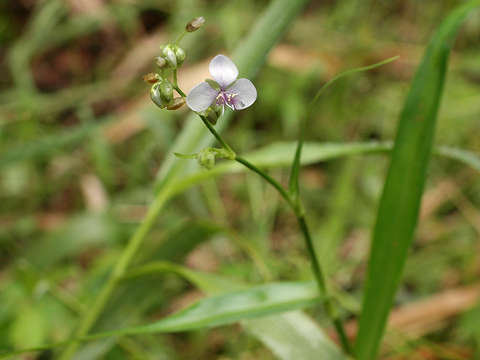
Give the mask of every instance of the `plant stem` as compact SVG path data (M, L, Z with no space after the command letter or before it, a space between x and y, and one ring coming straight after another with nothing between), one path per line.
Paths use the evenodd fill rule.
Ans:
M106 283L82 319L79 326L72 337L77 339L85 336L93 326L105 307L109 298L124 275L130 263L149 231L153 226L155 221L168 197L167 192L161 192L154 200L150 207L146 216L141 224L130 239L110 275ZM78 346L78 342L71 342L65 349L60 356L59 360L68 360L73 356Z
M224 148L226 150L231 154L231 158L233 161L236 157L235 153L231 147L226 143L214 128L207 118L201 115L199 115L205 125L214 136L217 140Z
M200 116L207 127L214 136L225 149L234 155L234 160L256 173L266 180L269 184L273 186L290 206L295 215L306 244L307 250L311 260L312 270L320 293L325 295L324 306L326 312L333 323L340 340L342 347L347 354L352 354L352 349L344 328L343 324L337 312L335 304L332 300L327 287L325 277L315 252L313 243L308 226L306 222L303 206L297 192L290 195L284 187L269 175L244 158L235 155L235 152L230 147L213 127L206 118ZM303 141L299 141L300 153Z
M174 42L175 45L178 45L179 43L188 32L185 29L177 38Z
M296 214L299 225L304 237L309 255L311 259L312 269L320 292L326 295L324 302L324 306L326 311L333 323L337 332L340 341L343 348L347 354L352 354L352 349L340 318L339 317L336 309L331 297L329 296L329 292L327 287L325 277L315 252L313 242L306 221L304 214Z

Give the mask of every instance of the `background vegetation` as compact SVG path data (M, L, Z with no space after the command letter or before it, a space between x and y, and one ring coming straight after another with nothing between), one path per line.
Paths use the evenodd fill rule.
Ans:
M177 36L189 19L202 14L207 20L205 28L183 40L188 56L179 80L185 90L207 77L208 61L217 53L232 54L269 2L265 1L178 1L24 0L2 2L0 9L0 286L0 349L18 349L66 340L104 283L109 272L152 201L158 169L171 159L172 145L184 127L186 110L161 111L148 100L148 87L140 78L152 69L161 44ZM426 0L312 1L272 52L254 82L260 97L251 109L237 114L222 134L237 151L246 153L277 141L296 141L299 123L319 87L342 70L374 63L397 54L401 59L374 70L342 78L322 94L309 121L307 141L317 143L392 140L411 80L434 29L462 1ZM277 194L253 174L235 173L208 180L180 194L167 204L134 260L133 266L161 260L162 270L121 282L95 327L94 332L153 322L223 288L274 281L312 280L309 261L294 218ZM480 336L479 278L480 185L476 171L444 158L434 158L430 164L419 224L381 353L383 359L471 359L479 356ZM332 279L331 284L344 310L349 334L354 337L362 297L370 241L389 158L384 153L322 162L313 159L301 172L302 196L321 261ZM276 327L272 324L250 322L182 333L111 338L83 344L75 359L289 359L262 336ZM466 19L452 53L435 139L436 143L480 152L480 62L480 17L477 11ZM309 338L299 334L298 327L312 335L317 329L311 319L329 331L330 325L320 308L307 308L308 318L293 312L295 328L282 342L301 344ZM276 168L269 173L287 183L289 171ZM55 358L53 349L24 358ZM276 152L276 160L285 162L285 154ZM197 164L187 163L195 172ZM292 358L310 358L304 354Z

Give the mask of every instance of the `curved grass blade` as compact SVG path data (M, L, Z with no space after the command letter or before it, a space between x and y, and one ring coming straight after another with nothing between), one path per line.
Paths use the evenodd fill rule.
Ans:
M237 280L233 281L229 278L222 277L215 274L202 272L195 270L166 261L155 261L131 270L129 272L125 277L126 280L154 273L174 273L186 279L207 294L220 294L229 291L240 290L248 287L248 285Z
M249 318L254 318L306 307L313 305L320 299L314 282L285 282L283 283L273 283L251 287L246 289L219 295L203 299L185 309L154 323L144 326L134 327L93 335L96 336L111 336L131 334L166 332L177 332L230 324Z
M349 75L374 69L391 62L397 60L400 56L395 56L374 64L347 70L336 75L322 86L317 92L308 107L307 113L300 125L300 137L298 141L293 162L291 168L289 183L289 191L295 198L299 193L299 175L302 151L307 123L308 119L312 116L313 106L318 100L321 94L332 84L339 79Z
M278 359L285 360L297 359L308 360L318 360L318 354L322 354L322 360L346 360L347 358L314 321L301 311L292 311L287 313L267 316L255 319L244 320L240 323L248 332L256 337L266 345L275 355ZM185 267L167 262L155 262L133 270L129 274L129 278L157 271L161 272L170 270L183 277L208 294L221 294L229 291L246 288L246 284L227 278L213 274L194 271Z
M412 85L401 115L391 161L379 206L377 220L373 235L363 304L355 350L358 360L371 360L376 358L390 308L400 281L402 272L417 222L420 203L426 177L426 172L431 153L436 121L442 93L450 48L460 25L468 13L475 7L480 5L479 1L473 1L453 11L440 26L429 45L413 80Z

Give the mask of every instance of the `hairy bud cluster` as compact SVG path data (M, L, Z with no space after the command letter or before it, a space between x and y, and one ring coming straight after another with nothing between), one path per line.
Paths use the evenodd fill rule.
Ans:
M155 62L160 70L159 73L150 73L144 76L144 81L151 85L150 94L151 99L156 105L162 109L175 110L183 106L186 102L186 94L178 87L177 80L177 69L183 65L186 57L186 52L178 44L185 34L198 30L204 24L205 20L203 17L196 17L187 24L184 32L178 37L176 41L160 47L160 54L155 58ZM218 110L212 109L206 116L210 122L215 123L219 116ZM181 96L176 98L174 95L174 90ZM169 78L173 73L173 78L172 83ZM206 159L210 157L206 154L202 157ZM207 164L209 160L204 160Z
M161 55L156 58L156 64L161 68L170 68L175 69L181 66L185 60L186 54L184 50L177 45L171 44L167 44L161 48Z

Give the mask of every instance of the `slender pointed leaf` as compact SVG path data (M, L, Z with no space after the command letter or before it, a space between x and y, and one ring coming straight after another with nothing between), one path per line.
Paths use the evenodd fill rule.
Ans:
M441 25L431 41L415 76L400 119L391 161L381 199L371 247L365 292L356 345L356 355L359 360L375 360L385 327L388 314L392 305L416 226L421 198L425 182L427 166L430 158L437 115L441 98L450 49L454 41L457 30L468 13L475 7L479 5L479 1L473 1L455 10Z
M109 332L108 335L132 334L166 332L174 332L191 330L234 323L244 319L259 317L310 306L319 301L318 291L314 282L286 283L274 283L251 287L247 289L219 295L203 299L185 309L152 324Z

